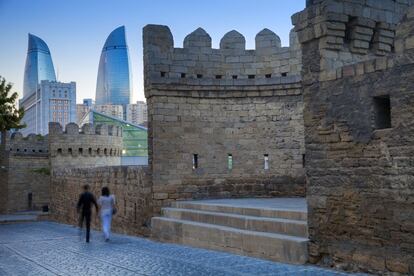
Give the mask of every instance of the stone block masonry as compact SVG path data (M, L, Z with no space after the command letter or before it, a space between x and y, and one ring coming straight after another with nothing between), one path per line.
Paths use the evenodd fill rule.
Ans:
M302 44L303 60L302 84L303 88L306 161L309 236L310 240L309 251L310 262L350 270L369 272L382 275L389 273L414 274L414 230L413 226L414 210L413 161L414 143L413 139L414 87L412 82L414 75L412 38L414 34L414 8L408 8L412 1L309 1L307 10L292 16ZM324 26L339 28L340 24L344 32L334 32L328 28L328 33L312 32ZM365 36L356 35L364 33L371 38L368 44L361 43ZM405 21L399 23L407 11ZM393 45L385 48L380 44ZM358 59L347 59L351 55ZM345 31L350 36L342 36Z
M0 187L2 191L0 198L0 213L7 213L31 210L41 210L43 206L48 205L50 200L50 172L57 168L86 167L92 167L112 165L120 165L122 146L122 130L118 127L103 125L94 126L89 124L84 125L81 130L75 123L68 124L64 132L59 123L49 123L49 135L43 136L31 134L24 138L20 132L8 134L0 149Z
M115 166L121 165L122 145L123 145L122 134L122 128L110 125L100 125L84 124L81 129L74 123L67 124L64 131L59 123L49 123L49 139L50 161L52 169L60 167L70 168L74 167L78 168L85 167Z
M48 204L49 200L49 186L50 182L49 169L48 146L48 141L47 137L35 135L30 135L24 138L21 133L15 133L10 136L8 134L2 149L2 159L0 171L1 194L0 201L0 213L8 213L26 210L41 210L43 206Z
M394 42L396 27L399 22L406 11L408 6L413 4L413 0L383 0L379 1L369 0L354 1L352 0L317 0L313 1L308 1L308 8L303 11L292 16L292 20L300 43L305 43L312 40L317 40L321 55L320 66L323 71L334 70L346 65L368 60L378 56L384 56L392 52L394 48ZM303 53L303 58L314 58L309 53Z
M217 86L248 85L258 85L288 83L298 81L301 69L301 53L295 32L290 32L290 47L281 47L280 38L270 30L264 29L256 35L256 50L245 50L245 38L235 30L229 32L220 40L220 49L211 49L211 37L200 27L186 37L183 44L185 48L173 48L173 36L167 26L153 25L147 25L144 29L144 66L146 93L151 93L151 87L155 84Z
M159 212L160 208L176 200L189 199L258 196L305 196L305 184L303 164L304 142L302 111L303 107L299 72L300 68L299 49L294 43L290 48L280 48L280 39L269 30L261 31L256 38L256 50L245 51L245 40L237 31L231 31L221 39L220 49L211 49L211 37L200 28L186 37L183 48L173 48L172 36L167 26L148 25L144 29L144 45L145 91L148 102L150 167L152 174L155 212ZM287 64L286 69L281 69L277 64ZM292 32L292 43L297 39Z
M86 184L90 185L92 191L98 199L101 194L101 188L105 186L109 187L111 193L115 195L118 209L117 213L113 218L113 231L120 233L136 235L149 235L149 224L152 213L152 199L150 178L146 167L131 166L127 167L123 166L118 166L114 167L86 168L58 168L53 170L51 180L51 198L50 207L53 219L59 222L78 225L78 216L76 212L76 204L83 187ZM100 229L100 221L95 219L92 223L93 228Z

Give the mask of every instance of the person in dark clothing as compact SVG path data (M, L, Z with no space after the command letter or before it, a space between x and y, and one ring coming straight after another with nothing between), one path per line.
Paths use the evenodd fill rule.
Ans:
M86 223L86 242L89 243L90 235L90 227L92 212L92 205L95 205L96 211L98 214L98 206L94 196L90 191L89 193L89 185L86 185L82 188L84 188L84 192L80 195L77 205L77 211L80 215L79 222L79 226L81 230L82 228L84 219Z

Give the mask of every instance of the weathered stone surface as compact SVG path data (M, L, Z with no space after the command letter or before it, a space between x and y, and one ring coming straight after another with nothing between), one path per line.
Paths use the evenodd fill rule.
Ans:
M147 88L145 92L147 97L157 94L156 89L150 89L154 85L164 84L171 85L192 85L230 87L234 85L259 85L287 83L294 82L285 77L290 76L299 77L301 68L300 49L296 34L292 31L290 37L290 47L281 47L280 38L274 33L266 28L256 35L256 50L245 50L245 38L235 30L226 34L221 41L219 49L211 49L211 38L203 29L199 28L184 39L184 48L174 48L172 35L167 26L147 25L143 30L144 52L144 61L145 84Z
M257 46L255 51L244 49L245 39L238 33L233 31L225 35L220 49L202 53L194 52L190 49L171 48L167 51L165 44L153 38L160 27L151 25L144 28L144 48L145 88L149 113L149 160L153 183L154 212L159 212L161 207L179 199L240 197L253 196L303 196L305 192L303 168L303 144L302 101L300 79L298 75L300 63L296 56L301 51L292 33L292 40L296 44L289 48L281 48L279 38L272 32L266 29L259 33L256 38ZM207 35L200 29L188 36L184 44L188 46L189 38ZM160 77L160 71L168 63L168 77ZM197 167L192 163L197 157Z
M150 114L149 139L152 153L150 162L152 166L153 178L154 199L163 201L162 205L168 204L171 200L216 197L271 196L301 196L305 194L302 159L303 139L301 109L302 111L301 95L288 95L280 96L241 98L203 98L154 96L148 99ZM193 168L193 154L197 154L199 168ZM264 168L264 154L269 156L269 169ZM232 155L232 167L228 168L229 154Z
M401 19L405 10L413 1L360 1L313 1L313 5L301 13L294 16L295 27L300 36L303 28L312 28L320 18L337 21L327 13L327 9L339 9L335 12L353 17L347 27L351 32L351 39L362 39L359 33L371 34L370 28L374 27L373 44L364 52L350 54L346 44L328 51L322 41L325 36L299 37L302 43L304 110L307 187L309 210L309 256L311 262L338 268L383 274L395 272L407 274L414 274L414 232L411 227L413 216L414 196L412 155L414 151L413 101L413 90L414 67L411 50L406 45L414 34L412 21L405 21L396 29L397 56L378 57L393 50L380 44L392 45L396 20ZM389 96L391 127L378 129L378 114L375 98ZM315 9L320 12L320 17L315 18ZM390 10L391 18L388 18L386 10ZM337 72L336 78L332 72L335 68ZM386 114L386 106L380 115Z
M49 200L49 174L48 141L47 137L31 135L27 137L23 137L20 133L13 133L10 137L7 133L6 139L0 147L0 186L1 190L0 203L0 213L8 213L27 210L41 210L43 206L48 204Z
M224 251L278 261L300 264L307 262L307 224L305 220L285 219L288 210L306 217L306 201L301 198L291 198L279 199L235 199L188 201L176 201L173 208L163 208L163 217L152 217L152 236L160 240L186 244L194 246ZM244 215L234 213L249 213ZM203 209L216 211L204 211Z
M297 13L292 16L292 21L295 26L295 30L301 43L307 43L317 39L320 50L328 50L349 54L348 58L333 58L323 55L320 58L322 71L330 71L351 64L368 60L379 56L383 56L392 52L394 44L395 30L396 24L400 22L408 7L414 3L411 0L407 1L395 1L391 0L373 1L362 1L344 0L340 1L331 0L311 1L313 4L303 11ZM308 55L305 52L303 56Z
M131 166L127 167L116 166L116 167L84 168L74 168L70 169L62 168L58 168L53 170L51 178L50 191L51 197L50 208L53 220L64 223L78 225L78 216L76 212L76 204L84 185L88 184L97 198L100 196L102 187L108 187L116 199L118 212L113 218L113 228L115 232L139 235L149 235L149 221L152 215L152 205L151 182L146 167ZM98 220L93 220L92 226L97 229L101 228Z
M119 127L103 125L98 125L94 126L89 124L85 125L80 129L78 125L74 123L68 124L64 133L59 123L49 123L49 138L50 162L52 169L57 168L73 168L108 166L119 166L121 163L122 147L123 143L122 136L122 131Z

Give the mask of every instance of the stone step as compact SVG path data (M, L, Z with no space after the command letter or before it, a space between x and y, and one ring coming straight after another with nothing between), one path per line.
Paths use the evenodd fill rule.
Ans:
M25 215L17 214L19 215L13 214L9 214L11 215L0 215L0 224L23 223L21 222L34 222L38 220L38 216L37 215L27 214L29 215Z
M215 250L230 252L238 254L267 259L274 261L291 263L296 264L305 264L308 258L307 251L308 239L304 238L272 233L259 232L240 229L224 226L163 217L153 217L151 222L152 228L152 237L160 241L178 243Z
M240 206L228 205L224 204L199 202L191 201L176 201L171 203L171 207L175 208L190 209L205 211L217 212L228 213L251 216L261 217L280 218L307 221L307 211L285 209L281 208L268 208L262 207Z
M275 233L303 237L308 237L306 221L277 218L259 217L217 212L204 211L191 209L171 208L163 208L162 213L164 217L199 222L231 227L246 230L262 232Z

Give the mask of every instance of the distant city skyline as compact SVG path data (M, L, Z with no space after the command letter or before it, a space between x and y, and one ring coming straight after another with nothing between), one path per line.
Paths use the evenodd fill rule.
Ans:
M57 80L65 82L75 81L77 85L77 102L81 103L83 98L95 98L97 76L100 54L105 41L111 31L120 26L125 26L129 49L132 80L131 84L133 93L131 101L145 100L143 86L142 28L147 24L163 24L169 26L174 36L174 47L181 47L185 36L200 27L206 30L212 38L213 48L218 48L219 43L224 34L233 29L237 30L245 36L247 49L254 49L254 36L264 28L268 28L280 36L283 46L289 46L289 32L292 27L290 18L292 14L303 9L306 0L286 1L260 0L255 3L245 0L214 0L198 2L189 0L173 1L100 1L96 0L84 1L79 0L67 1L39 0L35 1L11 0L0 0L0 24L2 28L2 39L0 55L0 75L14 84L14 90L19 92L20 99L23 95L23 81L25 61L27 50L27 39L28 33L41 37L49 46L55 68Z

